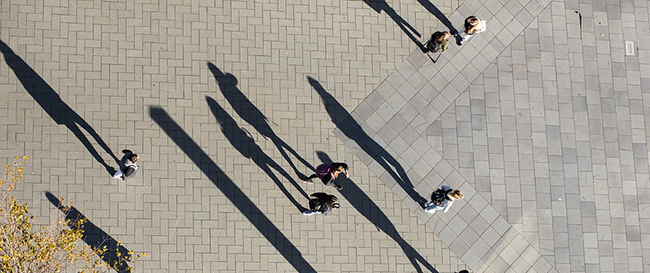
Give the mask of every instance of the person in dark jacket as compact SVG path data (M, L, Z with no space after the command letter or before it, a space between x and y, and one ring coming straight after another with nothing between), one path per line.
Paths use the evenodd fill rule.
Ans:
M460 190L453 190L450 186L443 185L440 189L435 191L432 194L431 201L427 202L424 206L424 210L432 214L439 210L443 210L443 213L446 213L450 208L454 201L455 200L463 199L465 197Z
M328 215L332 210L340 207L337 197L333 195L329 195L321 192L322 193L315 193L310 195L311 199L309 203L309 209L304 211L302 214L307 215L319 214Z
M119 169L113 176L114 178L119 179L125 180L126 178L133 177L139 168L136 164L138 160L139 156L130 150L126 149L122 151L124 155L119 163Z

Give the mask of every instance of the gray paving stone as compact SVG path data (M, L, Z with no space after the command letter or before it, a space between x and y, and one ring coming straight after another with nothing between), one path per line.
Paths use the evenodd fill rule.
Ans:
M212 187L168 138L160 135L160 128L152 125L143 106L160 105L193 137L252 201L278 229L273 233L287 236L285 247L294 245L316 270L348 268L367 270L366 265L372 263L372 271L409 271L410 262L399 253L381 262L378 254L358 247L363 241L366 249L390 249L398 247L391 239L372 242L368 237L346 244L347 238L362 238L363 228L356 229L355 223L368 224L367 218L358 210L346 210L328 217L286 222L287 217L301 217L283 209L290 206L286 197L273 190L266 174L226 143L210 113L204 111L205 96L211 96L231 114L235 107L213 91L220 89L210 74L204 74L206 58L226 73L232 73L238 80L238 89L265 115L277 135L311 164L318 164L314 151L323 151L334 159L350 159L354 180L362 185L373 180L372 169L382 170L347 133L339 129L334 133L348 149L337 144L328 134L336 127L331 121L348 109L353 109L377 86L378 96L362 104L352 115L366 133L381 145L376 134L385 124L373 128L366 122L396 89L390 84L399 84L400 78L386 78L406 57L415 69L428 60L414 58L413 48L403 46L409 37L391 34L400 28L391 20L373 23L373 27L385 27L386 37L373 36L359 27L362 18L376 20L378 14L363 6L344 6L345 23L335 14L333 24L324 24L323 7L311 7L293 2L285 9L272 6L263 9L272 16L260 16L261 6L252 7L235 5L225 10L204 2L193 6L208 13L195 12L187 5L175 5L173 11L141 4L88 7L72 1L69 6L53 9L21 5L20 18L28 18L23 26L14 23L17 17L3 16L1 37L10 44L28 45L21 53L72 108L83 116L112 148L127 146L142 151L144 173L116 189L95 187L79 187L77 182L60 181L48 174L52 169L65 178L67 161L48 160L48 156L80 158L76 168L85 170L68 177L91 176L92 186L107 183L85 150L77 151L79 142L45 118L35 103L17 104L28 113L26 124L34 124L36 135L18 144L47 164L34 164L45 179L38 180L77 201L78 208L133 250L143 250L152 254L137 271L150 272L165 271L301 271L279 256L270 242L217 191L211 194ZM466 266L434 236L427 236L426 242L440 245L434 248L425 247L421 232L404 232L401 227L418 225L414 217L401 218L404 206L396 196L382 187L370 189L362 187L371 200L386 200L394 211L383 210L401 234L428 260L436 260L436 268L442 272L463 270ZM278 157L274 145L261 145L266 136L233 114L239 126L249 131L263 151L286 171L290 169L287 159ZM325 88L343 107L329 115L328 101L323 108L319 97L310 86L303 84L306 76L320 79ZM315 259L309 247L324 239L334 245L355 246L356 255L336 253L325 254L325 259ZM101 210L92 199L109 189L113 192L105 203L111 202L110 213ZM54 20L42 26L46 36L23 30L42 24L41 13ZM135 198L128 189L135 188L145 201L141 207L124 202ZM419 28L432 18L410 20L410 13L399 9L402 16ZM305 239L302 231L323 228L323 236ZM76 29L74 36L56 38L59 27ZM180 200L174 211L161 214L175 200ZM172 22L183 17L187 32ZM108 20L101 14L119 14L120 20ZM80 27L92 20L97 28L85 30ZM228 225L205 219L228 218ZM0 73L5 84L12 73ZM304 45L317 40L323 41L316 47ZM111 101L115 109L96 102ZM142 214L142 208L153 207L155 211ZM0 12L7 14L7 7L16 5L8 2ZM185 249L189 251L160 251L155 249ZM304 170L295 158L290 156L300 171ZM423 7L418 2L405 11ZM152 227L140 218L152 218ZM218 248L221 255L207 253ZM115 26L127 21L126 29ZM77 90L68 87L71 83L79 85ZM344 156L352 151L358 158ZM287 186L295 197L297 189ZM70 17L65 13L87 15ZM189 181L202 187L187 186ZM335 222L345 224L332 229ZM368 41L382 46L367 46ZM94 93L76 93L83 89ZM138 234L146 234L140 243ZM129 214L120 212L128 206ZM17 97L12 103L26 99ZM445 3L444 11L452 10ZM68 152L55 151L61 147Z
M414 71L414 69L410 64L406 63L403 64L406 64L400 67L404 73L403 75L401 71L396 71L390 74L386 80L389 84L390 83L393 88L397 89L401 87L406 81L404 74L408 75Z

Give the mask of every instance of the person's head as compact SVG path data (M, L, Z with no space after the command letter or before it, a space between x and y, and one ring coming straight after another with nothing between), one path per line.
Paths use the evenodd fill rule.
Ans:
M476 28L477 28L479 23L479 19L473 16L472 16L466 19L465 27L466 31L466 32L471 34L471 33L475 32Z
M460 190L453 190L450 194L449 192L449 197L456 199L463 199L464 197L464 196Z
M466 18L466 23L470 25L478 25L479 21L479 19L478 18L474 16L469 16L471 17Z
M444 34L444 38L445 40L450 38L451 36L451 35L448 31L444 31L443 34Z
M139 157L137 154L131 154L133 155L129 156L129 160L134 163L137 162L137 161Z
M326 200L326 202L330 207L335 209L340 207L341 206L337 203L338 199L337 197L333 195L329 195L328 198L330 200Z

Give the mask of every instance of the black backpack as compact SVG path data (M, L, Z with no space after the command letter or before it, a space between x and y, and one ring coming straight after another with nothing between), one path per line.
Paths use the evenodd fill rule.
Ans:
M309 204L310 210L315 212L321 210L322 206L324 205L320 199L318 199L320 198L310 199Z
M431 203L437 206L440 206L445 200L449 200L447 194L451 192L452 190L450 189L446 191L441 188L438 189L432 193L431 198Z
M432 33L432 36L428 41L426 44L427 49L431 52L434 53L438 52L440 49L441 45L440 43L436 43L433 38L434 38Z

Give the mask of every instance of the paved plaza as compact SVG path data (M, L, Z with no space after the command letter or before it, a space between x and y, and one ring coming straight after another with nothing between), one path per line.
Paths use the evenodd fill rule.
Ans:
M87 217L96 237L123 243L123 249L150 254L135 265L135 272L492 272L650 272L650 109L650 40L650 3L646 0L553 0L275 1L271 0L131 1L5 1L0 2L0 146L3 164L12 163L14 156L28 155L25 181L17 186L16 197L29 203L38 223L47 223L59 210L52 200L72 200L75 213ZM463 20L472 14L487 21L487 29L459 47L452 39L445 53L424 55L420 48L434 30L460 30ZM299 181L321 163L346 162L350 167L350 180L339 180L343 190ZM459 189L466 195L446 213L429 214L421 208L422 201L443 184ZM342 207L329 215L301 215L311 193L324 192L338 196ZM123 182L109 176L126 148L140 154L138 175Z

